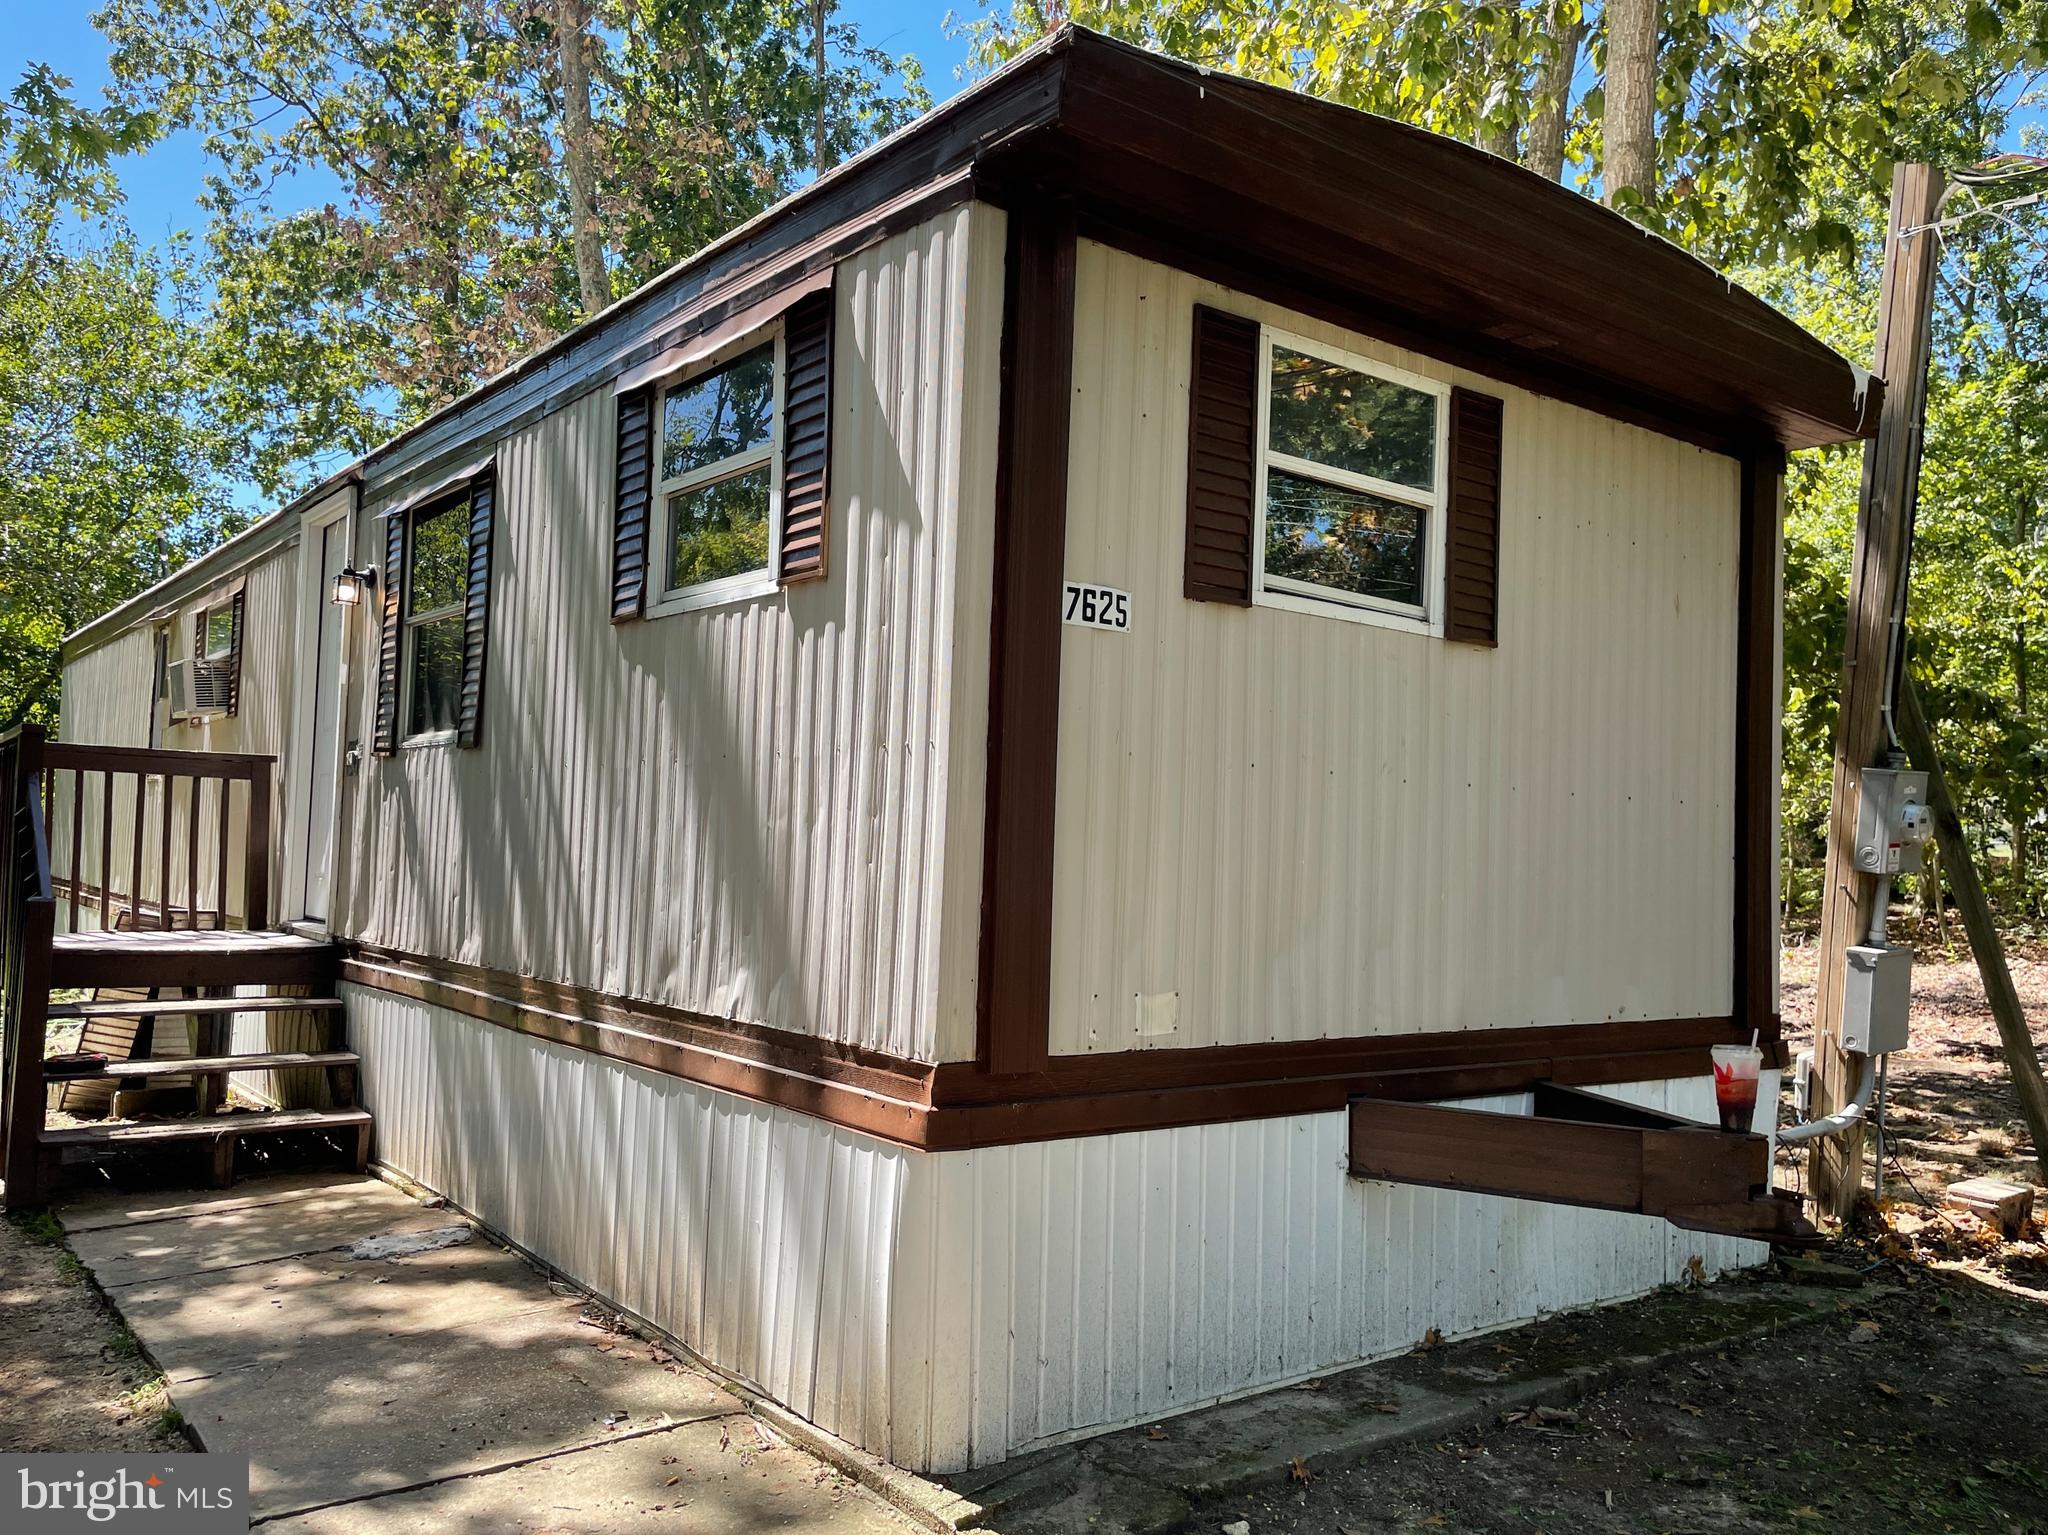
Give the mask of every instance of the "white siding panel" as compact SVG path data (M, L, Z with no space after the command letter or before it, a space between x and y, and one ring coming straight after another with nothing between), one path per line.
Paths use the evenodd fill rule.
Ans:
M1411 1348L1431 1327L1456 1338L1564 1308L1624 1298L1682 1278L1695 1254L1710 1274L1762 1260L1761 1245L1687 1233L1647 1218L1349 1179L1345 1114L1334 1113L938 1154L907 1152L791 1114L381 992L345 988L381 1162L445 1193L525 1248L836 1434L905 1466L938 1470L990 1463L1038 1442L1148 1419ZM1712 1106L1705 1079L1604 1089L1630 1101L1698 1115ZM1468 1101L1500 1112L1527 1112L1527 1094Z
M902 1184L913 1154L832 1129L821 1122L561 1047L390 994L351 987L346 991L381 1163L446 1194L521 1246L819 1424L882 1454L890 1451L889 1298ZM910 1366L922 1382L927 1362Z
M893 1429L897 1445L933 1467L992 1463L1033 1444L1164 1415L1411 1348L1432 1328L1454 1339L1561 1309L1623 1299L1681 1279L1696 1254L1710 1275L1763 1260L1763 1244L1680 1231L1657 1219L1349 1178L1345 1115L1340 1112L918 1157L903 1217L905 1268L898 1274L897 1358L932 1357L943 1372L922 1388L900 1393ZM1711 1118L1710 1080L1601 1088L1629 1101ZM1464 1106L1526 1114L1528 1094L1464 1101Z
M143 625L126 631L109 641L66 662L64 667L59 738L66 741L100 745L149 746L154 683L155 638L153 629Z
M1081 244L1066 575L1131 591L1134 627L1127 635L1063 628L1051 1048L1061 1053L1726 1013L1730 1005L1738 471L1734 461L1334 329L1087 241ZM1189 333L1196 301L1249 313L1411 371L1506 396L1499 650L1488 651L1328 617L1187 601L1182 592ZM1179 992L1179 1031L1151 1040L1136 1034L1135 997Z
M615 626L609 618L614 407L608 394L587 396L499 445L500 495L483 742L475 751L431 747L367 761L355 778L345 933L374 942L930 1059L943 1049L971 1055L974 928L975 902L940 890L949 877L977 888L996 338L969 334L1000 301L1001 220L963 207L849 259L838 273L829 579L764 598ZM374 687L358 687L355 714L367 739ZM355 653L366 661L374 626L361 626Z

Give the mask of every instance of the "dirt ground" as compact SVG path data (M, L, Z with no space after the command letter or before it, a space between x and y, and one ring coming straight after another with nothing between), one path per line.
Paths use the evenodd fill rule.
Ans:
M1998 1033L1967 945L1959 942L1951 952L1931 943L1918 946L1914 975L1910 1049L1891 1056L1887 1097L1889 1140L1886 1197L1912 1203L1921 1195L1935 1201L1947 1184L1984 1174L2039 1185L2032 1147L2006 1074ZM1811 1043L1817 950L1809 946L1784 950L1782 1003L1787 1042L1795 1052ZM2012 951L2008 962L2039 1051L2048 1057L2048 949ZM1801 1188L1798 1160L1788 1156L1781 1164L1792 1188Z
M189 1449L173 1414L166 1413L161 1383L131 1335L103 1305L51 1225L41 1220L0 1218L0 1451L142 1452Z
M1241 1518L1253 1535L1394 1535L1398 1532L1570 1532L1574 1535L1667 1532L1738 1535L1789 1530L1807 1535L1882 1535L1945 1531L2033 1535L2048 1529L2048 1307L1966 1276L1886 1264L1823 1321L1800 1325L1735 1357L1715 1353L1591 1395L1576 1408L1491 1423L1449 1442L1412 1444L1351 1467L1310 1468L1312 1478L1201 1519L1196 1528L1225 1529ZM1601 1314L1593 1312L1582 1326L1596 1336Z
M2017 1241L2005 1241L1966 1215L1936 1208L1947 1184L1985 1174L2040 1185L2031 1145L2005 1074L1998 1034L1966 945L1921 947L1916 963L1911 1049L1891 1058L1886 1199L1829 1251L1829 1262L1867 1278L1845 1290L1831 1320L1798 1328L1737 1358L1716 1354L1596 1393L1563 1419L1496 1421L1452 1442L1413 1445L1353 1467L1312 1468L1309 1483L1284 1487L1200 1523L1222 1529L1241 1516L1253 1534L1379 1535L1383 1532L1710 1532L1715 1535L1791 1530L1809 1535L1947 1532L2048 1535L2048 1246L2038 1222ZM1783 954L1785 1032L1795 1051L1811 1041L1816 953L1796 947ZM2042 1053L2048 1054L2048 950L2012 953L2013 977ZM1797 1188L1804 1169L1788 1154L1780 1176ZM1576 1321L1592 1339L1603 1323L1597 1311ZM1495 1346L1511 1355L1513 1333Z

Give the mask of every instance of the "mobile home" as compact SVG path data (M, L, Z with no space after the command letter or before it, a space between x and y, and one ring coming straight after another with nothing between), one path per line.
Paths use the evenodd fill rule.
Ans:
M233 1082L285 1111L360 1115L368 1154L832 1433L910 1468L955 1469L1457 1335L1754 1261L1797 1217L1766 1185L1778 1042L1775 881L1783 455L1868 433L1880 386L1763 303L1605 208L1469 146L1067 29L66 642L62 730L23 771L16 818L46 839L55 974L74 984L300 984L334 1016L238 1013L226 1044L283 1057L343 1045L356 1081L346 1101L283 1071ZM1708 1047L1758 1037L1768 1053L1756 1134L1714 1130ZM9 1128L9 1181L51 1161L17 1102ZM228 955L155 978L137 954L197 951Z

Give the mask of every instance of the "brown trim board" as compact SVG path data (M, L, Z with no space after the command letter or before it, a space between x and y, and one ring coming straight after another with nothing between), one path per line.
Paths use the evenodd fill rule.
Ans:
M971 1062L919 1063L797 1034L479 967L353 944L341 962L342 981L442 1007L510 1030L804 1113L892 1142L924 1150L944 1150L1343 1109L1357 1095L1417 1101L1526 1089L1542 1079L1585 1085L1705 1074L1708 1045L1747 1036L1728 1018L1614 1022L1048 1058L1042 1069L1002 1077L982 1072Z
M1777 899L1773 869L1777 827L1775 811L1775 756L1780 717L1777 648L1780 496L1785 465L1783 453L1771 446L1746 453L1741 461L1734 820L1733 946L1732 1009L1737 1023L1775 1042L1779 1035L1776 989Z
M1015 207L1008 216L1001 364L989 698L990 702L976 1056L984 1070L997 1073L1029 1071L1044 1061L1048 1050L1053 916L1053 827L1057 756L1061 630L1059 595L1063 579L1074 336L1076 239L1071 209L1057 202L1035 201Z

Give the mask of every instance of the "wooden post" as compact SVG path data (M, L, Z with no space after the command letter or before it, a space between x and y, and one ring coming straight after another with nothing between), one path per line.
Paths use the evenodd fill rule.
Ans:
M269 928L269 889L271 822L271 764L265 763L257 766L249 778L250 798L246 833L245 928L251 932ZM223 912L222 927L228 925Z
M1890 668L1896 617L1900 649L1930 346L1932 286L1940 248L1936 235L1924 229L1935 217L1943 182L1932 166L1901 163L1894 171L1874 367L1886 386L1877 434L1866 446L1851 578L1822 910L1815 1029L1815 1117L1833 1112L1852 1097L1857 1067L1840 1047L1840 1010L1847 948L1862 941L1872 918L1878 880L1855 869L1853 847L1860 769L1880 764L1889 742L1886 716L1892 700ZM1808 1174L1818 1208L1846 1217L1861 1182L1863 1135L1860 1125L1842 1134L1815 1140Z
M2033 1144L2036 1163L2044 1179L2048 1179L2048 1085L2007 965L2004 949L1978 875L1911 679L1902 678L1899 711L1899 731L1914 764L1929 776L1929 805L1933 813L1937 842L2000 1036L2008 1067Z
M6 1205L9 1210L37 1209L44 1201L40 1137L45 1124L46 1096L43 1064L55 919L55 901L48 897L35 897L25 903L8 1041L11 1054L7 1076L9 1092L5 1154Z

